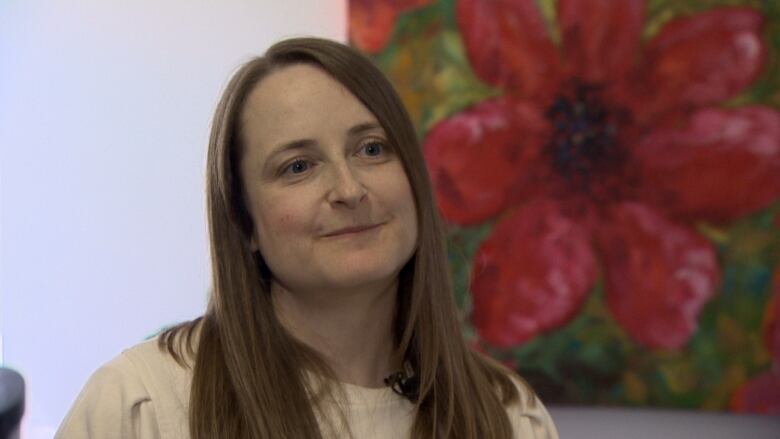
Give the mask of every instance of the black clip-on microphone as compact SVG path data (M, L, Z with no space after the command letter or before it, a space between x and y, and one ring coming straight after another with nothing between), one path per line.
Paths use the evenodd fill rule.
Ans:
M384 378L385 384L391 388L396 393L408 399L412 402L416 402L419 395L419 377L414 372L409 362L404 362L404 370L396 372Z

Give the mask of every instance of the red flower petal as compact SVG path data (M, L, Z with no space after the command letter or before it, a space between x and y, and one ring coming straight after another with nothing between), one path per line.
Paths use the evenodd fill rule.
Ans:
M606 297L609 307L620 325L639 343L652 348L679 348L685 345L696 330L698 314L704 305L714 294L719 275L715 253L711 245L693 230L670 221L658 212L638 203L625 203L609 209L607 221L599 228L598 239L604 265Z
M507 91L525 96L545 96L552 91L559 71L558 52L549 36L545 22L533 0L459 0L456 8L457 18L468 56L477 75L486 82L507 89Z
M349 27L350 39L355 46L364 51L374 53L381 51L387 44L392 33L396 19L399 13L409 9L422 6L431 2L433 0L349 0Z
M733 394L730 402L730 406L733 411L740 412L745 412L774 415L780 415L780 374L772 372L768 372L753 378Z
M532 106L501 99L479 104L437 124L428 134L423 147L441 212L449 222L466 225L479 223L494 216L507 207L510 193L521 178L530 174L534 157L538 152L548 125L542 115Z
M535 202L520 208L496 224L491 235L479 248L474 259L471 288L473 296L473 322L480 338L498 347L508 347L523 343L541 332L564 325L578 312L597 276L597 267L588 231L576 222L562 214L558 205L551 202Z
M745 8L720 8L690 17L676 19L667 24L648 45L643 67L639 69L647 74L640 83L645 86L642 99L636 103L636 111L640 111L643 120L661 111L675 108L684 110L689 107L718 103L739 93L759 75L766 60L766 48L762 38L762 18L759 12Z
M680 130L662 129L646 137L635 152L639 170L644 180L644 196L686 218L716 221L731 220L765 207L780 196L780 113L766 107L743 107L735 110L709 109L702 110L693 115L688 126Z
M564 56L568 64L568 71L585 81L602 83L616 80L622 77L632 66L638 49L644 22L644 0L559 0L558 17L561 30Z

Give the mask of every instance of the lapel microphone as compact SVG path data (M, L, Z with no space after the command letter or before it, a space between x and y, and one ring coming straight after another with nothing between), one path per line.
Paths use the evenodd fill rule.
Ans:
M384 383L392 389L395 393L408 399L412 402L416 402L419 395L419 377L414 372L409 362L408 361L404 363L404 370L396 372L384 378Z

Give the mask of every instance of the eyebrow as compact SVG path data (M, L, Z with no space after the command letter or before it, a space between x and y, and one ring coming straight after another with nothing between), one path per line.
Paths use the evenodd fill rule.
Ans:
M313 147L317 142L313 139L299 139L283 143L272 151L265 160L267 164L276 156L281 153L292 150L299 150ZM355 125L347 131L347 137L354 137L365 132L377 129L382 129L381 125L374 121L370 122L366 122Z
M354 126L348 130L347 134L351 137L360 134L364 132L373 130L378 129L382 129L381 125L376 122L366 122Z

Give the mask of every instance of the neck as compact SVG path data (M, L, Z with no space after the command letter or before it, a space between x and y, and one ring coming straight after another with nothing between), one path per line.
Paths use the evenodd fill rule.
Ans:
M383 387L383 379L397 368L393 361L394 348L392 328L397 294L397 280L389 284L346 291L321 291L314 294L302 294L291 292L277 283L272 285L272 298L276 312L283 326L294 336L320 353L332 369L339 381L365 387Z

